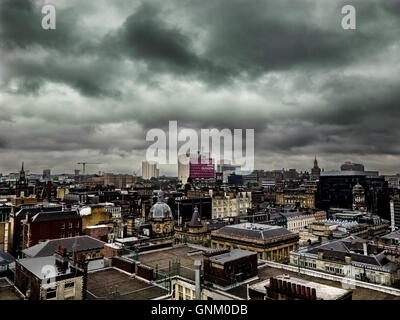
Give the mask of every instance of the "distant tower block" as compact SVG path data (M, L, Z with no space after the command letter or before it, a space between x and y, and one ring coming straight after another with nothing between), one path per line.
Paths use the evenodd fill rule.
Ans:
M358 183L353 187L352 191L353 201L352 207L354 211L358 211L365 212L367 211L367 208L365 202L365 192L363 187Z

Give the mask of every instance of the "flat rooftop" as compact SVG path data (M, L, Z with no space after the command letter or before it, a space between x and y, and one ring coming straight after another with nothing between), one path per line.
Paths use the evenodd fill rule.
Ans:
M224 264L231 261L242 258L251 256L256 254L257 253L251 251L238 249L234 249L229 252L220 254L219 255L211 256L209 259L211 262L219 264Z
M183 266L194 270L194 260L203 260L203 256L201 250L197 249L187 246L176 246L170 248L149 252L144 252L139 255L139 261L144 264L154 268L158 266L159 269L168 268L169 264L169 261L174 261L179 260L181 264L181 268Z
M118 300L149 300L164 296L168 294L167 290L162 288L138 279L133 276L128 275L116 269L113 268L87 274L88 278L87 289L89 293L87 299L110 300L114 299Z
M312 281L310 281L296 277L287 276L283 274L274 278L281 280L287 281L293 284L309 287L316 289L317 300L337 300L345 296L350 292L347 290L324 284ZM250 286L250 288L254 289L261 292L265 293L265 286L270 286L270 279L256 283Z
M201 249L196 249L192 247L186 246L176 246L171 248L148 252L144 252L139 255L139 261L144 264L155 269L158 268L158 270L166 272L168 270L170 262L174 262L179 260L180 264L180 268L179 275L188 279L193 280L195 276L194 261L197 260L203 260L203 255Z
M275 277L280 276L285 273L291 277L305 281L329 286L337 288L343 289L342 283L337 281L328 280L307 275L280 269L267 266L259 269L259 277L261 281L269 279L271 277ZM378 291L373 290L359 287L355 287L357 288L351 289L353 292L352 300L400 300L400 296L397 296ZM253 285L255 283L258 281L254 281Z
M15 288L4 278L0 278L0 300L22 300L22 298L17 292Z

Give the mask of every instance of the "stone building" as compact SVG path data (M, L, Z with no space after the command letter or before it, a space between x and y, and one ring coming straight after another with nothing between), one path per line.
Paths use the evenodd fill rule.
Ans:
M243 192L235 191L218 193L214 193L213 190L210 190L210 195L212 198L212 218L220 218L233 217L242 215L246 215L248 210L252 207L252 192Z
M303 268L324 272L352 279L364 281L376 284L391 286L392 285L398 284L400 275L400 264L390 261L385 250L360 238L352 236L343 239L331 241L317 246L297 250L290 253L290 264Z
M314 180L318 180L320 176L321 172L321 170L318 165L318 162L315 156L314 164L313 168L311 170L311 179Z
M293 205L302 208L315 208L315 193L313 190L304 188L288 189L278 188L275 193L276 195L276 205Z
M196 206L195 207L191 221L182 226L177 225L175 228L174 238L176 243L182 243L203 244L207 244L210 240L211 233L208 229L207 221L206 219L202 219Z
M56 251L54 255L44 257L21 259L16 261L15 285L24 296L30 300L80 300L85 299L87 282L87 262L82 254L76 254L70 259L65 248L60 247Z
M366 212L367 210L366 204L365 201L365 192L363 187L358 183L353 187L352 192L353 202L352 207L353 211L357 211Z
M169 237L173 235L174 229L174 222L171 209L163 200L165 196L161 190L158 193L158 201L151 207L149 215L148 220L151 226L151 237L159 238L160 237Z
M288 216L286 217L287 221L287 228L288 230L293 232L298 233L306 227L315 222L324 220L328 217L327 216L325 211L318 211L314 212L304 212L292 213Z
M237 249L249 250L257 253L259 259L278 261L284 261L289 259L289 253L297 248L299 236L283 227L259 224L247 223L241 223L243 224L232 225L228 225L217 230L211 232L211 247L218 249Z

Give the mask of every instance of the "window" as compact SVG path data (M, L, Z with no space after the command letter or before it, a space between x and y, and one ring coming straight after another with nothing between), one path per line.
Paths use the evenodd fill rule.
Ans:
M69 282L65 283L65 288L73 288L75 284L74 282Z
M57 288L55 287L53 288L48 288L46 292L46 299L52 299L57 297Z
M72 229L73 224L71 223L73 222L70 222L68 227L70 228L68 229Z
M61 226L61 229L65 229L65 224L64 222Z

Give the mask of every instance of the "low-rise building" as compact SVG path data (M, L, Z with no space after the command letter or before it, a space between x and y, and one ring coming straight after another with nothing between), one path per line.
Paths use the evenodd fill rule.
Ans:
M315 193L313 190L304 188L291 189L277 188L276 193L275 191L276 197L276 204L281 205L294 205L301 208L315 208Z
M307 227L311 224L318 221L325 220L326 218L326 212L324 211L317 211L315 212L293 212L285 214L286 213L282 213L280 214L285 215L287 222L286 221L286 226L288 230L293 232L298 233L306 227Z
M219 218L234 217L242 215L246 215L248 210L252 207L252 196L251 192L239 191L235 191L219 193L215 193L210 189L210 195L212 198L212 218Z
M303 268L320 271L333 274L352 279L364 281L387 286L397 285L400 278L400 265L391 261L384 250L360 238L353 236L349 237L297 250L290 253L290 264Z
M80 300L85 299L86 294L87 274L87 264L83 255L77 253L70 259L65 248L59 247L54 255L42 257L21 259L16 261L15 285L26 298L30 300Z
M207 245L210 240L211 234L208 227L207 221L206 219L202 219L196 206L191 221L182 225L176 225L174 228L174 238L176 243L187 243Z
M347 289L339 288L295 277L292 277L286 274L282 274L249 286L249 299L252 300L352 300L352 291Z
M55 239L44 241L29 248L23 250L24 257L29 258L45 257L52 256L59 246L65 248L68 257L72 258L74 254L78 253L83 255L85 262L87 262L89 271L97 269L104 268L104 255L103 251L105 243L94 238L85 235L71 238Z
M249 250L257 253L260 260L261 259L279 261L283 261L289 259L289 253L297 248L299 236L283 227L260 224L246 223L241 223L243 224L228 225L211 232L211 247L218 249L237 249Z

